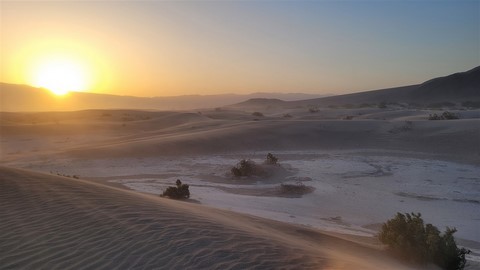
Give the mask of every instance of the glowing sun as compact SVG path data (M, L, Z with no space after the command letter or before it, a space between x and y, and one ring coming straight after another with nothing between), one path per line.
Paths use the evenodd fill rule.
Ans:
M73 59L64 58L62 59L45 59L36 65L32 75L32 84L35 86L45 88L57 95L64 95L71 91L83 91L87 89L89 85L89 78L87 70L82 63Z

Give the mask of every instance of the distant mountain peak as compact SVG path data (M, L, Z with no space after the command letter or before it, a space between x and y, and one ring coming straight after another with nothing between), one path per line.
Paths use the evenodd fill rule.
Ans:
M305 94L259 93L244 95L235 95L229 94L221 95L158 97L142 97L122 96L107 94L73 92L59 100L48 90L29 86L4 83L0 83L0 111L35 111L105 109L119 108L126 109L186 110L221 107L235 104L228 107L243 108L265 107L276 108L291 108L301 106L322 106L356 104L372 104L384 102L395 102L425 104L436 102L451 102L480 101L480 66L465 72L461 72L442 77L435 78L418 85L407 86L334 96L318 97L321 95Z
M480 66L464 72L461 72L442 77L435 78L418 85L414 85L391 88L333 96L289 102L285 101L280 102L270 101L262 101L266 104L277 107L281 105L286 108L316 106L321 107L335 105L335 106L352 105L378 104L383 102L392 103L409 103L423 105L439 102L453 102L480 101ZM233 105L232 107L251 109L256 106L259 107L263 103L257 100L249 100L249 101Z

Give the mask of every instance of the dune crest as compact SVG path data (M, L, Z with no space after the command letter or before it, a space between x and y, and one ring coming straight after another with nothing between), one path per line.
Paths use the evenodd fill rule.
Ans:
M106 269L151 269L155 268L172 269L369 269L407 269L377 250L350 241L327 235L309 229L185 203L181 203L83 181L37 173L29 171L2 167L0 171L0 207L0 234L1 242L0 264L7 269L29 268L44 269L81 269L85 268Z

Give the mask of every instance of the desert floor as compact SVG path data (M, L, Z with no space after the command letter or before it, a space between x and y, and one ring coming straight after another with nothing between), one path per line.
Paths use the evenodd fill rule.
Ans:
M2 168L2 185L19 192L18 196L2 194L2 208L11 209L2 220L3 229L25 223L25 230L17 229L7 235L12 247L17 241L31 244L31 252L10 251L3 262L11 266L48 265L50 256L62 258L56 251L47 251L42 255L31 255L39 251L46 240L33 237L37 229L51 236L51 231L45 229L49 222L64 222L58 216L43 217L43 210L49 212L92 212L91 222L104 223L114 222L101 214L111 210L95 210L103 203L107 209L128 208L125 212L115 210L109 215L122 223L114 228L129 232L134 240L122 242L113 229L111 233L118 245L133 252L136 241L160 244L146 239L150 231L135 223L143 219L171 216L171 220L178 220L183 210L193 222L183 221L184 226L204 226L208 240L203 241L219 246L202 249L198 243L189 247L200 254L187 258L165 251L161 263L168 263L176 255L188 268L212 255L218 269L225 265L240 268L253 266L255 260L270 264L263 266L276 268L277 256L290 255L277 262L295 268L345 268L384 269L384 263L403 268L386 257L375 267L374 259L362 253L377 252L379 245L374 237L383 222L398 212L421 212L425 220L443 229L447 226L456 227L458 243L473 251L468 257L470 270L480 265L480 143L480 111L458 111L460 120L426 121L429 111L393 108L327 109L312 113L300 108L283 110L266 107L261 111L264 116L252 115L252 111L221 109L196 112L166 112L113 110L52 113L1 113L0 145L2 165L29 170ZM234 178L229 170L242 159L250 159L261 165L269 151L279 158L278 166L262 165L270 174L260 177ZM244 247L232 245L228 250L246 249L245 258L207 253L227 248L212 238L216 235L208 230L226 233L239 229L247 239L227 241L245 243ZM185 204L156 196L177 179L190 185L191 197ZM109 265L103 259L107 258L126 266L134 266L137 259L118 259L119 250L114 248L102 255L76 263L92 263L92 267ZM48 208L38 211L38 225L13 218L19 212L30 215L36 203ZM332 250L314 239L327 238L342 247L353 246L340 257L336 244ZM310 192L294 194L282 190L282 184L304 185ZM73 204L82 200L75 189L86 189L80 193L95 198L111 193L99 202ZM62 194L59 203L69 205L64 207L49 205L46 195L57 191ZM273 254L260 253L259 239L270 239L265 245L279 245ZM97 231L76 232L78 238L107 231L106 227ZM160 262L151 252L144 256L153 265ZM152 208L166 208L168 213L152 215ZM194 218L219 225L221 229L198 223ZM290 232L303 230L316 233L314 237ZM61 242L60 246L69 246L64 236L52 237ZM140 205L130 206L123 197L131 198ZM147 207L135 216L129 209ZM72 220L81 219L81 215L72 213ZM171 240L180 238L169 230ZM92 238L81 243L91 247ZM281 230L269 231L270 225ZM171 247L184 245L164 244ZM99 246L107 244L99 240Z

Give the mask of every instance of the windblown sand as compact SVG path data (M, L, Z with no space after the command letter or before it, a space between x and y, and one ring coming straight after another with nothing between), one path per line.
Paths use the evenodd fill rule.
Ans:
M164 112L117 110L46 113L0 113L0 159L3 165L52 173L48 175L2 167L0 174L0 267L9 269L124 268L203 269L241 269L250 268L273 269L398 269L405 268L384 255L375 239L357 235L373 235L382 223L397 212L421 211L426 220L440 226L458 226L460 243L474 251L469 257L469 269L477 269L480 262L478 195L480 151L480 110L456 111L462 119L449 121L427 121L429 111L392 108L326 109L311 114L306 108L274 110L268 104L259 109L265 116L254 116L251 111L221 109L196 112ZM262 159L268 151L279 155L286 172L271 179L234 179L228 175L229 168L242 158ZM177 178L191 185L192 203L182 203L158 198L157 194ZM314 188L308 194L292 197L279 195L278 184L298 182ZM352 232L358 236L341 236L344 240L316 231L325 228L330 232ZM53 174L79 175L82 180L53 176ZM353 239L373 244L375 249L357 244ZM247 216L224 210L247 213L258 217ZM119 189L122 185L138 191Z
M23 170L1 167L0 173L0 264L3 269L220 269L406 269L377 250L352 242L304 228L222 211L191 204L176 202L84 181L53 176Z

